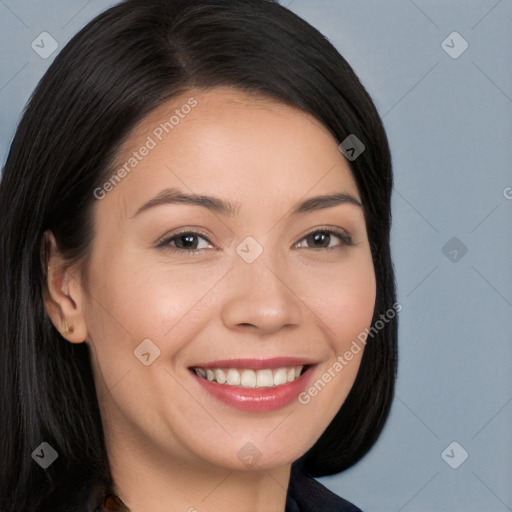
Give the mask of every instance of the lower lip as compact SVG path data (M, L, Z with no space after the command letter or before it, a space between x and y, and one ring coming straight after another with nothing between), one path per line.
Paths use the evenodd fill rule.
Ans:
M291 382L274 387L262 388L247 388L240 386L235 386L209 381L201 377L191 370L192 375L207 392L223 402L229 405L244 411L259 412L266 412L282 408L294 401L301 392L306 388L310 381L312 376L314 365L312 365L298 378Z

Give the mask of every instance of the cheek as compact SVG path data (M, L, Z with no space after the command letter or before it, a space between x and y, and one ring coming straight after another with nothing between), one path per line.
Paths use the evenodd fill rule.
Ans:
M155 340L157 348L164 332L169 330L173 314L179 306L173 295L163 283L152 276L147 266L121 247L109 252L117 257L108 257L109 251L105 251L91 262L89 274L90 289L87 305L87 326L96 351L96 362L101 374L100 384L110 389L128 370L133 374L142 371L142 378L147 378L147 368L136 359L134 351L145 339Z
M330 343L333 350L337 353L344 351L350 344L365 328L369 327L372 320L375 305L376 293L376 282L372 259L370 253L355 254L350 260L329 272L316 276L316 287L311 286L308 292L308 302L321 321L326 338Z
M206 277L195 269L183 269L159 262L148 263L148 257L136 251L123 248L115 250L116 258L99 258L91 267L91 281L94 285L91 304L94 317L91 325L94 326L97 317L103 318L105 326L119 332L121 338L133 337L132 341L136 343L136 337L153 335L159 339L163 338L173 327L207 291Z
M136 358L136 352L143 341L149 339L154 345L153 350L160 355L154 360L158 365L164 361L171 366L181 352L200 329L207 315L211 315L210 295L216 284L226 272L225 268L208 269L193 265L183 265L176 267L163 260L148 264L147 257L135 250L119 246L116 250L106 251L91 262L89 277L91 285L87 306L87 325L97 352L97 364L107 387L113 386L130 369L132 379L136 376L147 382L151 373ZM152 348L151 344L146 343L142 346ZM108 257L109 252L117 257Z
M334 417L345 400L356 378L365 346L360 340L360 335L370 327L374 311L376 294L376 280L371 256L368 252L354 259L344 267L340 266L337 272L331 272L329 278L323 276L321 289L315 294L311 293L308 300L312 310L321 321L317 323L322 329L329 347L324 362L316 369L315 377L307 390L298 397L298 402L307 409L312 418L316 418L316 436L320 435Z
M332 299L325 303L329 324L336 335L332 338L334 347L337 353L343 352L358 335L370 326L374 312L376 293L376 287L373 269L371 273L350 276L338 283L339 289L338 295L339 299L335 301L334 296L335 290L332 291Z

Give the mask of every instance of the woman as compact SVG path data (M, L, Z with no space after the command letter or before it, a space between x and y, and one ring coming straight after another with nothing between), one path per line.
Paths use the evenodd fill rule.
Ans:
M55 59L31 98L12 143L0 185L1 255L2 459L0 501L2 511L120 510L143 511L269 511L360 510L316 482L312 477L335 474L356 463L374 444L387 418L393 394L396 369L397 306L389 242L392 177L388 142L374 105L349 65L320 33L285 8L269 0L128 0L101 14L74 37Z

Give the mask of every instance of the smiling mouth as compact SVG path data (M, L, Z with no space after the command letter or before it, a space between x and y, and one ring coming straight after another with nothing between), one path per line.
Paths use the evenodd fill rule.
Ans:
M271 388L295 381L308 369L310 365L300 365L298 366L285 366L278 368L271 369L223 368L205 368L197 367L191 368L198 376L208 381L229 386L235 386L247 388Z

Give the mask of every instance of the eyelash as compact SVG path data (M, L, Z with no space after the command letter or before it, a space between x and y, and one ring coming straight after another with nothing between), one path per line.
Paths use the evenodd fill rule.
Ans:
M211 245L213 245L206 235L199 232L189 231L186 230L164 238L157 243L157 248L165 248L177 253L186 253L193 256L204 249L194 249L190 250L173 247L169 244L174 240L177 239L181 236L187 235L198 236L202 238ZM344 246L353 246L354 244L351 237L343 231L330 228L319 228L305 235L300 241L300 243L313 235L321 233L335 236L341 240L342 244L334 247L316 248L308 248L310 249L328 251L338 250Z

